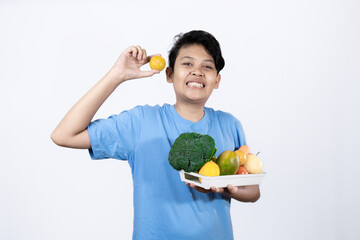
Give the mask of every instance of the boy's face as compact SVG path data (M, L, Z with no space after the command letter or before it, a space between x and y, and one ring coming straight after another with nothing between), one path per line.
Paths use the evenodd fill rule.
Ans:
M174 69L168 68L166 69L167 81L173 83L176 96L177 103L184 103L205 104L214 89L218 88L221 77L217 72L214 61L211 55L208 54L203 46L198 44L191 45L185 46L179 50L174 66Z

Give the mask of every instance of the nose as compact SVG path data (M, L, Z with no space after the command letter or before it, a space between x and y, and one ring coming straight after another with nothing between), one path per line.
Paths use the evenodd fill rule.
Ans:
M191 72L191 74L192 76L201 77L203 76L203 73L197 68L195 69Z

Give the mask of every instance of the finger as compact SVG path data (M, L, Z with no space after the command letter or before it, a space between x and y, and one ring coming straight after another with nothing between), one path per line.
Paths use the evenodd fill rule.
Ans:
M131 53L131 55L134 50L135 46L129 46L125 51L125 52Z
M227 187L227 189L231 195L232 194L235 193L237 191L237 187L233 186L232 184L228 184Z
M143 65L147 64L149 61L147 55L147 53L145 49L142 49L142 52L138 54L141 55L141 59L139 59L139 62Z
M210 188L213 192L218 193L223 193L224 191L224 189L222 188L217 188L213 186Z
M130 48L129 46L129 51L128 51L130 56L136 58L138 51L138 50L136 46L131 46Z
M191 183L190 182L190 187L196 190L198 190L198 188L195 184Z
M142 71L141 73L141 77L149 77L155 75L153 74L158 74L161 72L157 70L151 70L149 71Z
M204 189L200 187L195 187L194 189L202 193L208 193L212 192L212 191L208 189Z
M140 45L137 45L136 47L138 51L137 56L137 58L139 61L142 60L143 54L143 50Z
M143 49L143 52L141 58L142 60L146 60L147 58L147 53L145 49Z
M157 56L161 56L161 54L154 54L147 57L147 62L149 62L152 57Z
M192 183L191 182L190 187L202 193L208 193L212 191L210 190L209 190L199 187Z

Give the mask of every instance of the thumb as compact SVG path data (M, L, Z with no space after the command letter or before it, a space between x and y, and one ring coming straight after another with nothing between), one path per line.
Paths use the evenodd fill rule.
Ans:
M153 74L158 74L161 72L157 70L151 70L149 71L141 71L141 77L149 77L155 75Z
M232 194L235 193L237 190L238 189L231 184L228 184L227 187L227 189L231 195Z

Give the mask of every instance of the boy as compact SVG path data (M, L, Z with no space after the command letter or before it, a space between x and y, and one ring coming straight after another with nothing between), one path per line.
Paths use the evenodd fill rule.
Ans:
M209 191L191 184L185 184L180 181L179 173L171 167L168 161L168 153L176 138L183 132L195 132L212 136L215 141L218 153L227 150L233 150L245 144L245 137L240 122L230 114L204 107L214 88L218 88L221 78L219 73L224 66L224 62L218 41L209 33L202 31L192 31L179 36L169 54L169 66L166 70L167 81L173 84L177 102L173 105L139 106L106 119L91 121L96 112L113 91L126 80L149 77L160 72L156 70L143 71L138 68L149 62L151 56L147 56L146 50L138 46L131 46L123 52L109 72L68 112L52 134L53 141L60 146L88 149L93 159L113 158L123 160L128 160L132 173L134 193L134 220L133 239L183 239L233 239L233 234L230 213L230 198L246 202L254 202L261 196L258 185L253 186L218 188L213 187Z

